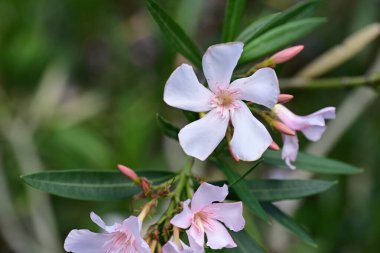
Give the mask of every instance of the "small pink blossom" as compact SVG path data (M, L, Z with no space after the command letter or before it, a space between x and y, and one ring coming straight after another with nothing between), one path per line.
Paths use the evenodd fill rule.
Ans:
M106 231L102 233L95 233L88 230L80 229L82 230L72 230L67 237L64 244L64 248L66 252L81 253L151 253L150 249L147 243L143 239L140 234L141 228L141 222L137 217L131 216L123 221L122 223L116 223L111 226L107 226L101 218L92 212L91 217L92 221Z
M175 216L171 221L172 224L183 229L189 229L186 231L192 249L203 248L205 240L205 233L207 237L207 244L211 249L233 248L237 246L227 230L224 226L235 232L242 230L246 224L242 212L242 202L226 203L214 203L224 201L228 194L228 188L225 184L223 187L214 186L207 183L202 183L191 200L186 200L183 205L183 211ZM190 203L192 207L188 207Z
M164 101L169 105L181 109L196 112L208 112L204 117L185 126L179 133L179 141L185 153L204 161L223 139L230 121L235 129L229 145L236 160L252 161L257 160L272 142L272 138L263 124L254 117L243 100L259 104L271 109L277 102L279 91L277 76L272 68L262 68L249 77L235 80L231 83L232 73L237 64L243 49L243 43L235 42L234 43L220 44L209 47L202 59L203 71L208 84L208 89L199 82L191 66L184 64L177 68L167 81L164 92Z
M326 119L335 119L335 107L328 107L306 116L300 116L296 115L289 110L281 104L278 104L274 106L273 110L280 121L289 128L295 131L301 131L307 139L314 142L319 140L324 132L326 128ZM282 158L289 167L289 168L293 169L297 168L291 163L296 160L299 147L297 134L293 136L285 134L282 134L283 140Z
M302 45L297 45L299 46L295 46L288 48L287 48L278 52L271 57L270 58L274 63L275 64L280 64L290 60L291 59L301 52L304 48L304 46Z

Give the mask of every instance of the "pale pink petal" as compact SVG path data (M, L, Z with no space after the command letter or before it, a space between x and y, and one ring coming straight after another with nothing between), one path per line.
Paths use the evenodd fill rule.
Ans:
M119 229L128 231L133 234L134 237L137 238L141 238L140 231L141 231L141 227L142 225L140 220L135 216L130 216L130 217L124 220L121 227Z
M238 159L246 161L253 161L259 159L272 142L273 141L269 133L263 124L254 117L246 105L246 104L241 101L238 101L239 104L239 108L233 111L231 117L232 123L234 127L234 131L232 139L230 143L231 150Z
M172 224L175 226L185 229L187 229L191 224L193 215L189 208L189 206L190 200L186 200L183 204L183 211L173 217L170 222Z
M180 144L186 154L193 157L197 158L202 161L206 159L214 150L222 140L224 138L227 128L229 120L229 117L222 117L218 110L214 109L208 113L202 118L187 125L180 131L178 136Z
M236 202L232 203L215 203L210 206L210 210L212 210L213 214L211 218L216 219L224 223L226 227L236 232L237 232L243 229L245 225L245 220L243 216L243 207L242 202Z
M325 121L323 115L321 114L303 116L299 116L293 113L281 104L276 104L274 108L273 109L277 116L285 125L294 130L300 130L310 126L325 126Z
M289 167L291 169L296 169L296 167L291 163L294 162L296 160L299 147L298 141L298 137L296 135L294 136L284 135L283 133L282 137L283 141L282 156L282 158Z
M194 253L194 251L188 246L181 241L180 242L181 246L176 245L173 241L168 241L162 248L162 253Z
M323 117L325 119L335 119L336 115L336 108L334 107L327 107L319 110L318 111L306 116L307 117L311 117L319 115Z
M90 215L91 220L100 227L109 233L113 233L118 225L116 222L115 224L111 226L107 226L103 220L96 214L93 212L91 212Z
M149 246L146 241L141 238L139 238L136 243L137 243L136 248L138 253L151 253L150 247ZM128 252L127 250L126 252Z
M321 137L326 129L326 127L324 126L311 126L307 128L305 128L301 130L305 137L311 141L318 141Z
M207 236L207 244L210 248L214 249L231 248L237 247L237 246L229 233L225 227L219 222L215 220L211 220L210 223L210 227L205 229L205 232Z
M189 241L190 246L192 249L196 249L203 248L204 244L204 231L199 229L194 225L192 225L189 230L186 231Z
M234 42L232 43L220 44L209 47L203 57L202 63L203 67L204 74L208 83L209 88L215 93L219 88L224 89L228 87L230 83L233 71L237 64L243 49L244 44L240 42Z
M213 96L213 93L201 84L199 82L191 66L186 64L183 64L174 71L168 80L165 86L164 93L164 101L169 105L180 109L197 112L202 112L211 110L210 102Z
M104 246L111 238L110 234L98 233L94 233L88 230L72 230L68 235L64 243L64 248L66 252L81 253L105 253L105 248Z
M194 213L201 210L207 206L214 202L220 202L224 201L228 194L228 189L227 185L223 185L222 187L212 185L208 183L202 183L194 194L192 199L191 202L191 211Z
M278 80L275 71L271 68L262 68L257 71L249 77L235 80L231 85L231 89L236 89L239 95L239 99L246 100L254 103L259 104L271 109L277 102L280 93Z

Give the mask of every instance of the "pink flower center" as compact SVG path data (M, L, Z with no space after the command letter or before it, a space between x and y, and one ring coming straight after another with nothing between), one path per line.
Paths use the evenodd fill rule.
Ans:
M109 240L106 245L105 245L107 249L106 253L122 253L137 252L137 250L135 247L135 239L134 237L129 231L125 230L119 230L119 231L112 233L112 239Z
M210 218L208 213L203 211L198 211L200 212L195 213L193 220L193 222L196 227L199 231L204 231L205 228L210 229L211 227Z
M226 110L235 109L239 107L239 106L236 102L237 99L239 95L239 91L232 89L226 89L218 88L218 90L215 94L211 101L211 106L212 106L219 109L223 117L225 114Z

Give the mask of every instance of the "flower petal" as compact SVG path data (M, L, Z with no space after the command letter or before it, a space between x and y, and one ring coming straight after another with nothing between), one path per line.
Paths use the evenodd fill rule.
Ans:
M186 231L186 232L188 236L190 246L192 249L196 249L203 248L204 246L204 231L202 230L198 230L195 225L192 225L189 230Z
M146 241L141 238L136 242L134 242L138 244L136 244L136 248L138 253L151 253L150 247L149 246Z
M301 130L305 137L311 141L318 141L321 137L326 129L326 127L324 126L310 126L312 127L305 128Z
M222 117L218 110L214 109L208 113L202 118L187 125L180 131L178 136L180 144L186 154L190 155L203 161L211 154L221 141L224 137L228 126L229 117Z
M257 71L249 77L235 80L231 85L231 89L237 89L239 93L239 99L246 100L258 104L265 106L271 109L277 103L278 97L280 93L278 80L275 71L271 68L262 68Z
M215 215L212 218L216 219L224 223L226 227L227 227L233 231L237 232L243 229L245 225L245 220L243 216L243 207L242 202L236 202L232 203L215 203L210 206L210 207Z
M210 223L210 230L209 228L205 229L205 230L207 237L207 244L210 248L214 249L231 248L237 247L237 245L236 244L227 230L221 223L215 220L211 220Z
M162 248L162 252L165 253L194 253L194 251L188 246L181 241L180 240L181 248L172 241L168 241Z
M111 235L102 233L94 233L88 230L72 230L68 235L64 243L64 248L66 252L81 253L104 253L105 251L104 245L105 245L107 241L111 239Z
M334 107L328 107L321 109L316 112L313 113L305 117L311 117L319 115L323 117L325 119L335 119L336 115L336 108Z
M272 139L269 133L262 123L255 118L250 111L246 105L242 101L238 101L240 107L231 112L231 117L232 123L234 127L234 131L232 139L230 143L231 150L238 159L246 161L253 161L259 159L263 153L268 147L272 143Z
M199 82L191 66L186 64L183 64L175 70L169 78L165 86L164 93L164 101L169 105L180 109L197 112L202 112L211 110L210 101L213 97L213 93L201 84Z
M233 71L237 64L243 49L244 44L240 42L235 42L231 43L220 44L209 47L203 57L202 62L204 74L208 83L210 89L215 93L219 88L224 89L228 87L230 83Z
M291 136L283 134L282 135L283 143L282 154L282 158L291 170L292 169L296 169L296 167L291 163L294 162L296 160L299 147L298 141L298 137L295 135L296 136Z
M191 224L193 215L189 208L189 206L190 200L186 200L183 204L183 211L173 217L170 222L172 224L180 228L187 229Z
M132 233L135 238L141 238L140 231L141 231L141 227L142 225L140 220L135 216L130 216L130 217L124 220L120 229L124 229Z
M228 188L225 184L221 187L212 185L208 183L202 183L194 194L192 199L191 202L191 211L194 213L201 210L207 206L214 202L220 202L224 201L228 194Z

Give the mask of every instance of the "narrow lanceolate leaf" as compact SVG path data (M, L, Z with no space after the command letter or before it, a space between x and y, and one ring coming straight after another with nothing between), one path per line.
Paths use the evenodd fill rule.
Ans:
M268 221L268 217L258 201L250 191L248 186L245 180L241 180L233 185L232 188L233 190L241 201L243 201L245 205L253 211L253 213L262 219L266 221ZM230 184L238 180L240 176L232 170L229 167L226 163L218 159L214 158L210 159L222 170L226 177L228 182Z
M289 180L267 179L258 179L256 180L251 180L247 181L247 185L253 195L260 201L277 201L282 200L297 199L317 194L323 192L327 190L337 183L336 181L312 180Z
M226 5L226 9L225 13L223 31L223 42L227 42L234 41L235 36L236 36L244 9L246 1L247 0L228 0Z
M146 0L147 7L149 11L152 16L165 36L176 49L176 50L196 66L201 69L201 55L198 49L192 41L186 34L183 30L163 9L156 3L152 0Z
M162 117L161 115L157 114L156 117L157 123L159 127L164 134L170 138L177 140L178 140L178 134L180 130L179 128L175 126L167 120Z
M326 19L322 18L308 18L301 20L290 22L272 29L269 31L254 39L245 46L244 51L240 59L240 63L246 63L253 60L266 55L275 51L281 49L298 40L313 30L326 21Z
M236 40L246 43L250 41L256 37L273 28L274 27L284 24L298 16L303 14L313 8L318 1L314 0L309 1L302 1L295 5L280 13L276 13L271 15L266 16L260 19L253 22L238 36Z
M35 188L52 194L72 199L87 200L94 200L98 201L123 199L128 198L140 192L141 188L118 171L65 170L63 171L47 171L25 175L21 177L24 182ZM175 176L173 173L164 171L155 171L138 171L138 175L148 178L154 184L161 183Z
M297 158L297 159L294 163L297 169L309 171L318 173L337 174L354 174L362 172L362 169L359 168L352 165L335 160L323 157L315 156L299 152ZM288 168L287 166L281 158L281 153L277 151L269 151L269 150L264 153L263 158L263 163L271 165L280 168Z
M278 208L274 205L270 203L265 202L263 203L262 204L263 208L278 222L300 239L302 240L309 245L313 247L317 247L316 243L306 231L304 228L303 228L298 224L289 216L283 212Z

